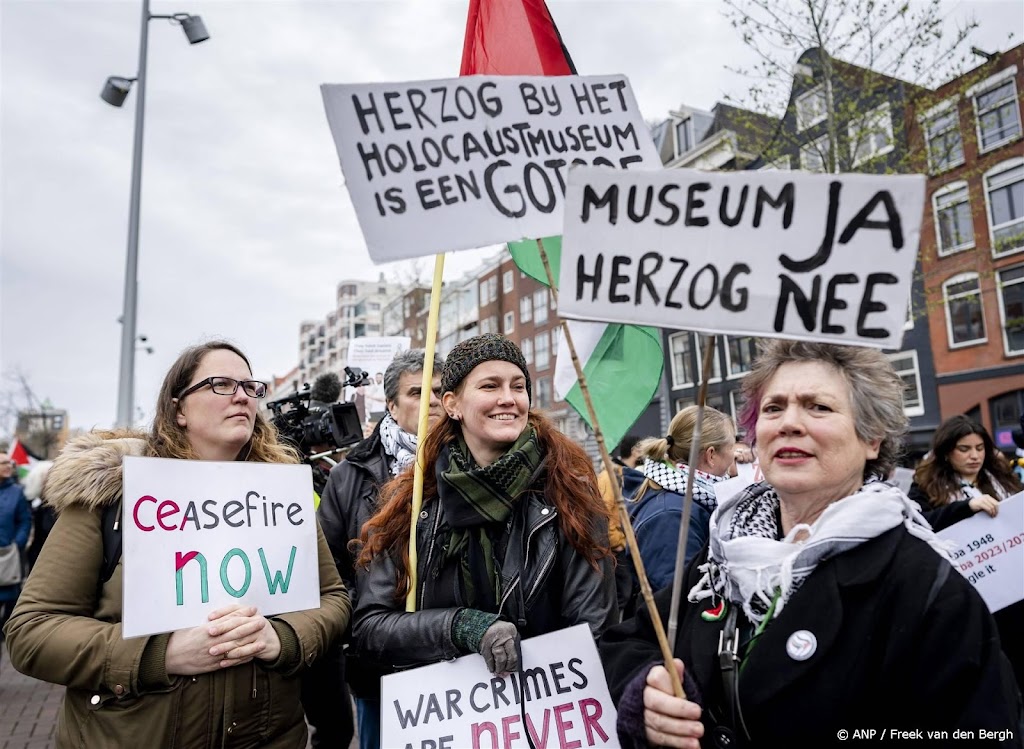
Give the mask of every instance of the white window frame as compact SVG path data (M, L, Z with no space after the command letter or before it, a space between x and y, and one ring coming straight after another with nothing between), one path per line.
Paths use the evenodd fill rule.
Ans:
M498 277L496 273L488 279L488 289L490 296L490 301L497 301L498 297Z
M925 412L918 354L916 350L911 349L890 354L886 357L902 380L904 375L913 375L914 383L917 394L918 405L914 406L904 405L904 412L907 417L922 416ZM900 368L896 367L895 361L908 358L911 362L913 367Z
M520 348L524 356L524 358L528 366L533 363L533 340L529 337L524 337L520 343Z
M531 321L533 308L532 303L532 294L526 294L520 297L520 308L519 312L520 322L525 324Z
M479 282L479 303L480 307L485 306L489 303L488 290L488 284L486 280Z
M801 132L827 119L828 113L828 103L827 92L824 84L822 84L802 94L796 99L795 106L797 131ZM806 110L805 103L820 96L824 102L819 112L814 112L810 114L814 119L806 120Z
M1024 275L1008 283L1003 282L1003 274L1009 271L1024 271L1024 265L1016 265L998 269L997 275L997 297L1000 315L1001 331L1003 342L1004 353L1008 356L1020 356L1024 355L1024 348L1017 350L1011 350L1009 344L1009 338L1007 332L1007 321L1005 305L1003 297L1004 289L1010 286L1024 285Z
M547 298L542 296L547 292L547 288L544 287L533 291L533 317L534 325L541 325L547 322L549 316L548 311Z
M972 104L975 116L975 123L978 151L980 155L1001 147L1020 138L1023 130L1020 114L1018 93L1015 78L1018 68L1014 65L1002 70L968 89L967 95L972 98ZM1017 119L1017 132L985 147L983 140L981 120L983 113L978 111L978 97L1006 84L1008 82L1012 84L1014 93L1013 98L1014 104L1011 108Z
M731 380L742 379L750 371L734 374L732 372L731 351L730 342L734 340L754 339L754 336L724 336L719 340L723 341L725 351L726 369L726 379Z
M975 247L973 216L971 209L969 188L968 181L959 180L948 184L933 193L932 198L933 222L934 220L937 252L939 257L945 257ZM947 248L943 247L939 213L940 209L939 203L941 199L961 191L965 194L964 200L949 205L959 205L965 202L968 208L968 216L971 228L971 237L969 242Z
M560 340L561 328L561 324L557 324L550 329L551 343L551 348L552 356L557 359L558 349Z
M514 274L512 270L507 270L503 272L503 293L511 293L514 289Z
M890 102L885 102L848 125L848 136L850 140L850 145L852 166L856 167L866 162L889 153L894 149L894 136ZM857 157L858 146L870 145L870 152ZM875 138L883 135L886 143L876 148Z
M962 165L965 161L964 143L959 114L959 95L937 105L926 112L919 120L925 142L928 159L930 173L935 174L941 173ZM960 146L960 153L959 158L942 165L937 165L936 158L932 148L932 139L946 134L955 130ZM941 131L931 132L932 123L937 119L951 117L952 126Z
M988 225L992 257L997 258L1002 258L1024 250L1024 239L1017 247L1004 252L998 252L995 232L1018 222L1021 224L1021 235L1024 235L1024 215L1014 221L996 226L992 224L992 210L990 194L989 180L1002 174L1019 168L1024 170L1024 158L1018 157L1001 162L987 171L982 178L986 209L986 221ZM1006 186L1000 185L996 189Z
M947 331L947 342L950 350L958 349L987 343L987 327L985 323L984 302L981 292L979 273L974 272L958 274L942 283L942 290L944 313ZM952 318L949 305L950 299L948 287L967 282L973 280L978 284L978 303L981 308L981 318L984 331L983 337L957 343L954 343L953 334ZM970 295L962 293L952 297L954 299Z
M695 136L692 117L688 116L675 122L673 128L673 132L674 152L676 157L678 157L693 149L697 144L694 142ZM689 136L690 146L686 149L679 138L679 130L681 126L685 132Z
M503 331L506 336L514 331L515 327L515 311L510 311L505 313L504 312L503 325Z
M828 160L827 155L831 150L831 141L827 133L804 144L800 148L800 166L801 170L813 173L817 173L828 174ZM808 168L806 156L811 156L820 161L821 167L821 172ZM827 147L823 149L821 146L824 143Z
M537 407L542 408L551 408L554 404L556 399L555 396L552 377L546 376L542 377L538 377L535 384L535 398L537 402ZM542 392L547 389L547 403L543 403L541 398Z
M550 365L551 356L550 353L550 339L546 330L534 337L534 357L535 369L539 371L547 369ZM545 352L542 361L541 354L542 349Z
M742 391L738 388L729 391L729 402L730 414L733 420L734 427L735 427L739 433L739 421L738 417L740 409L738 398L742 395Z
M692 332L680 332L669 335L669 358L672 377L672 389L677 389L694 386L694 381L680 380L676 365L676 353L674 349L674 343L678 340L688 339L688 346L689 354L692 358L693 350ZM697 372L695 368L694 374Z

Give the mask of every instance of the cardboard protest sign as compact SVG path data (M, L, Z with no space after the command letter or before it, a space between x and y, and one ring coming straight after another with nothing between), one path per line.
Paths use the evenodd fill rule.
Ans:
M562 317L751 336L778 337L898 348L903 334L920 235L925 185L924 175L881 176L856 174L820 175L791 172L706 172L681 169L627 172L576 166L569 172L561 262L559 313Z
M1024 491L999 503L999 512L995 518L980 512L937 533L938 537L955 542L957 546L953 553L953 562L962 575L975 587L993 613L1024 598Z
M193 461L135 457L124 458L122 527L123 539L123 637L128 638L200 626L212 610L235 602L255 606L265 615L320 607L317 535L310 466L241 462Z
M410 749L515 749L528 747L527 731L538 749L553 748L619 747L616 731L616 712L610 696L599 657L588 625L580 625L522 641L523 677L513 674L500 678L488 673L482 657L477 654L383 677L382 684L381 717L381 746Z
M323 84L320 89L346 182L371 258L377 263L522 239L558 235L562 230L566 168L572 164L597 164L623 169L645 164L650 168L661 168L647 124L643 121L626 77L614 76L467 76L454 79L380 84Z

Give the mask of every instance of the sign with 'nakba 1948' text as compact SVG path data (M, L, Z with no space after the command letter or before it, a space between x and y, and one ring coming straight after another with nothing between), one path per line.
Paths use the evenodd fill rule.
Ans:
M487 671L483 658L476 654L386 676L382 680L381 719L381 746L398 749L552 749L619 748L615 710L589 626L582 624L522 641L523 666L521 672L496 677Z
M569 172L561 263L559 314L567 318L650 325L707 332L862 344L898 349L907 318L911 284L920 238L925 182L923 175L874 176L857 174L823 175L789 172L617 171L580 166Z
M123 636L127 638L200 626L212 610L234 603L256 606L263 616L320 607L317 527L314 512L312 478L309 466L243 462L192 461L136 457L124 458L122 519L123 547Z
M455 79L375 84L325 84L320 88L347 186L372 260L377 263L561 233L566 169L573 164L595 164L618 168L661 166L647 125L643 121L626 77L618 76L469 76Z

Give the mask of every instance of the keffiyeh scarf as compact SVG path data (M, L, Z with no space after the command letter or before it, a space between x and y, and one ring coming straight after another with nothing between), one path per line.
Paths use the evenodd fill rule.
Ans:
M385 413L380 423L380 437L386 453L390 456L389 471L392 476L396 476L415 462L417 446L417 436L404 431L389 413Z
M644 476L653 481L663 488L685 497L686 488L689 472L689 467L681 463L672 466L663 462L645 459L642 469ZM696 469L694 476L693 491L693 501L709 512L713 512L717 506L717 497L713 488L713 484L721 481L728 477L719 477Z
M750 621L759 624L764 620L776 597L773 618L781 613L787 602L819 564L902 524L910 534L924 540L942 556L949 556L952 544L939 539L922 516L919 507L895 486L879 481L869 481L857 493L829 505L813 524L798 524L779 540L779 499L774 489L764 481L753 485L721 504L711 518L709 560L699 568L704 575L689 592L688 601L694 602L719 596L741 607Z
M962 501L966 501L982 495L982 491L974 484L960 477L959 480L959 488L949 496L949 502ZM1011 494L996 478L986 471L985 475L993 489L996 499L1000 501L1007 499Z

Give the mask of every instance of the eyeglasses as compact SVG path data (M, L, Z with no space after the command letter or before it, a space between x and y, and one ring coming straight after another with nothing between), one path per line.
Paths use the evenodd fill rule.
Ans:
M264 398L267 393L267 384L263 382L254 380L239 381L228 377L209 377L184 390L178 397L178 401L209 384L214 394L229 396L236 394L239 385L247 395L254 398Z

